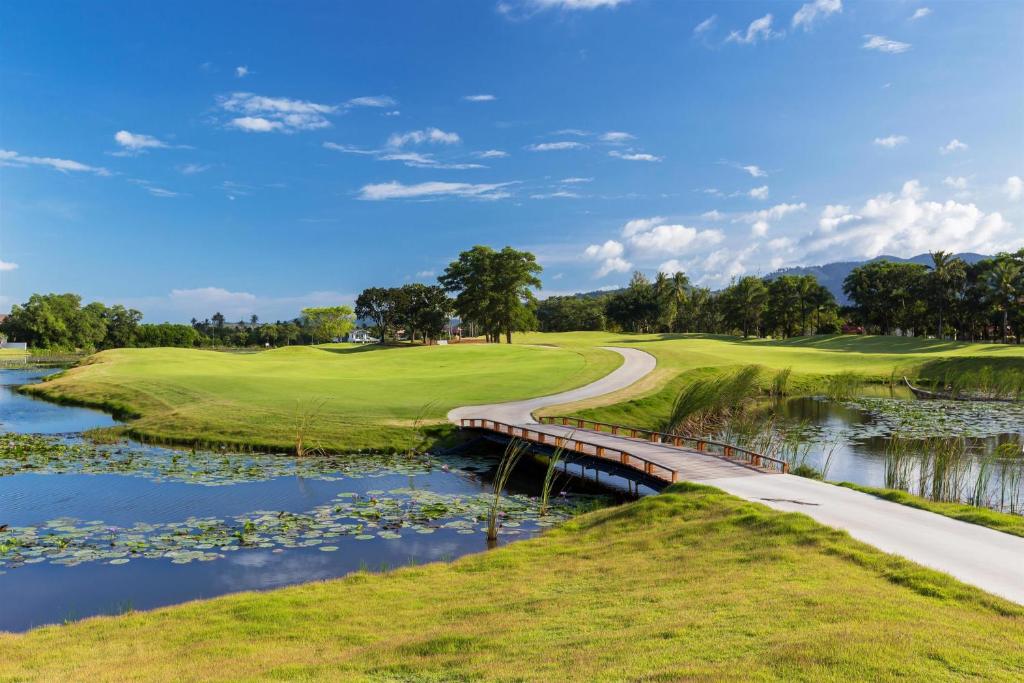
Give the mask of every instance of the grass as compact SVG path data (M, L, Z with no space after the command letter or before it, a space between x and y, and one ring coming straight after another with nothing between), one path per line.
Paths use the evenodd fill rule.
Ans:
M504 680L508 681L733 680L1020 680L1024 673L1024 609L894 556L886 555L799 514L778 512L704 486L676 485L662 495L584 515L538 538L445 564L430 564L258 593L245 593L163 609L43 628L21 635L0 635L0 680L251 679L318 680Z
M516 345L405 347L328 345L317 347L293 347L252 354L231 354L189 349L124 349L102 352L52 380L26 389L54 400L102 407L130 420L128 434L146 440L205 445L245 446L264 450L291 451L312 444L327 451L385 450L404 451L423 446L423 435L435 438L450 431L443 417L456 406L512 400L552 393L586 384L612 371L622 360L617 354L590 347L562 349ZM303 403L316 400L315 412Z
M952 502L937 502L896 489L870 487L843 481L837 485L876 496L883 499L982 526L1018 536L1024 537L1024 515L1000 512L977 506Z
M916 378L921 371L933 373L953 362L958 369L971 370L987 366L1024 371L1024 346L970 343L898 337L840 335L805 337L781 340L746 339L707 334L652 334L644 335L598 332L523 335L523 342L550 344L574 349L591 346L627 346L647 351L657 358L658 364L654 373L632 387L608 396L545 410L543 414L571 414L601 421L655 429L669 418L674 402L684 387L695 379L715 376L744 365L761 366L768 387L779 372L791 368L784 383L788 395L825 394L832 375L846 374L847 378L836 389L847 388L855 376L860 382L888 386L893 376Z

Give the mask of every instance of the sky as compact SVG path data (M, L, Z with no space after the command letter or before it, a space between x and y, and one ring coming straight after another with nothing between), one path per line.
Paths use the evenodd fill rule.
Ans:
M670 0L537 0L163 3L14 0L0 4L0 310L24 301L34 292L78 292L86 299L139 307L148 323L211 317L289 319L305 306L350 303L364 287L433 281L459 252L478 244L531 250L544 267L542 296L619 287L633 272L686 271L696 283L718 289L740 274L767 274L780 267L943 250L989 253L1024 245L1024 2L840 1L685 2Z

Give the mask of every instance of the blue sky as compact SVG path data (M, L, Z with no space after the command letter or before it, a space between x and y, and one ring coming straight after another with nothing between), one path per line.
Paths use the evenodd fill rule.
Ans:
M432 280L459 251L477 243L531 249L539 255L547 294L615 287L633 271L685 270L700 283L719 288L740 273L767 273L780 266L944 249L985 252L1024 245L1024 6L1015 2L684 2L649 0L515 0L376 2L144 3L5 2L0 14L0 307L23 301L34 291L68 291L141 308L150 322L208 316L289 318L305 305L347 302L365 286Z

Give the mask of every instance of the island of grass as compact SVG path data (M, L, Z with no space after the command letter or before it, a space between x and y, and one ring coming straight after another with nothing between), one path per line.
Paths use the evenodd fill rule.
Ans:
M22 635L0 635L0 680L244 679L319 680L787 680L1020 680L1024 675L1024 609L941 574L881 552L799 514L774 511L706 487L683 484L632 504L583 515L537 538L459 560L297 586L264 593L246 593L156 610L38 629Z
M621 357L600 346L627 346L649 352L658 359L655 371L634 385L613 394L544 411L648 428L660 428L682 386L694 378L750 364L762 366L767 373L790 368L790 394L820 393L831 377L844 374L866 382L886 383L904 375L915 377L939 361L954 361L962 368L1011 365L1024 370L1024 348L895 337L822 336L782 340L759 340L707 335L644 335L588 332L521 335L516 345L382 346L335 345L285 348L249 355L182 349L123 349L103 352L57 378L25 390L50 399L106 408L127 419L127 432L138 438L175 443L294 451L297 432L305 429L304 445L335 452L427 448L452 430L443 418L453 407L506 401L550 394L580 386L606 375L621 363Z

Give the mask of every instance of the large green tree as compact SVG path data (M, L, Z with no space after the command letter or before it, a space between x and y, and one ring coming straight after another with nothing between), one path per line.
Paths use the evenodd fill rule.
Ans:
M311 337L313 343L322 342L327 342L343 338L354 326L355 320L353 309L348 306L335 306L331 307L312 307L302 309L301 314L304 325Z
M378 331L381 343L385 342L389 334L393 333L399 316L400 306L400 297L398 288L391 288L371 287L362 291L355 301L355 313L358 318L372 320Z
M937 251L930 254L932 260L931 269L926 278L926 286L931 306L937 317L936 337L940 339L945 338L945 315L948 309L953 305L955 294L962 286L966 278L966 270L964 262L950 253L943 251Z

